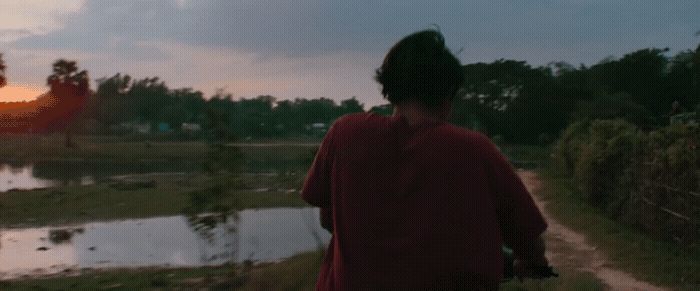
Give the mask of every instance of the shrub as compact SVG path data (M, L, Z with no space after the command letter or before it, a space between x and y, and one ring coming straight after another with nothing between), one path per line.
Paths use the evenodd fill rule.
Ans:
M566 129L554 147L553 156L556 162L571 172L572 167L577 184L589 203L601 209L609 216L638 226L649 232L662 237L667 240L673 240L687 246L697 245L700 234L698 219L700 215L700 179L700 125L677 123L645 134L628 122L621 120L597 120L590 122L579 122L573 124Z
M556 164L566 172L569 174L573 173L580 154L581 149L584 144L588 143L590 122L588 121L579 121L572 124L565 129L562 134L553 147L553 156Z
M646 139L644 149L642 166L638 168L637 172L639 186L633 196L635 204L632 212L625 218L664 238L683 242L696 243L700 235L697 225L697 219L700 215L700 198L694 197L691 193L700 193L700 153L698 153L698 143L700 139L700 130L697 125L690 125L677 123L650 133ZM677 214L690 219L678 218ZM668 211L675 213L671 215Z
M584 194L591 204L600 208L613 217L618 216L629 199L634 183L634 170L641 144L640 140L641 136L635 126L625 121L619 120L597 120L590 123L588 143L580 145L580 156L576 162L575 171L578 184Z

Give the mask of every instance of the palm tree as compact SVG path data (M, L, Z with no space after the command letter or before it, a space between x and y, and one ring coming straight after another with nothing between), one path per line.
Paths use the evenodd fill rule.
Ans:
M52 86L59 84L72 85L79 87L79 88L88 85L88 78L87 71L83 70L78 73L78 68L75 61L69 61L64 59L60 59L53 63L53 72L47 79L47 83Z
M51 91L58 90L59 86L65 86L74 87L78 89L79 94L86 94L89 86L89 78L86 70L79 71L76 62L63 59L60 59L53 63L53 73L47 78L47 82L51 87ZM69 121L65 128L65 147L72 147L76 145L72 142L71 128L71 122ZM64 98L69 96L61 96Z
M2 57L3 56L0 52L0 88L4 87L7 83L5 75L6 66Z

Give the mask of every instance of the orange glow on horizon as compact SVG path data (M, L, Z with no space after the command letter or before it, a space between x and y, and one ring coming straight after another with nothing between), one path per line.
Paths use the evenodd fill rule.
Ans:
M0 102L13 102L30 101L35 99L39 96L43 94L49 90L43 87L27 84L22 84L8 83L7 86L0 88Z

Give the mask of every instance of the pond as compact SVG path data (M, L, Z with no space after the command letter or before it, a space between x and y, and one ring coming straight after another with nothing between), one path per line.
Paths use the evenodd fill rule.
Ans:
M106 179L133 175L154 174L185 174L203 171L203 164L189 161L175 162L170 161L154 162L134 162L76 161L49 161L30 163L9 163L0 161L0 192L5 192L14 189L26 190L71 185L87 185L97 183ZM262 159L246 159L242 174L265 175L291 172L302 173L306 171L308 165L294 160L290 161L270 161Z
M0 164L0 192L4 192L13 189L30 189L50 187L58 185L59 181L48 179L44 179L34 176L33 165L29 165L20 167L15 167L5 164Z
M182 173L191 172L197 169L195 163L149 162L126 162L122 163L114 162L89 162L83 161L77 162L63 161L57 162L52 161L48 162L24 163L15 164L0 162L0 192L18 189L24 190L71 185L86 185L93 184L102 179L118 176L154 173Z
M318 208L273 208L258 210L245 210L231 216L223 223L217 224L208 232L197 231L184 216L163 217L107 222L99 222L67 226L0 230L0 280L26 275L52 274L84 268L144 267L153 266L205 266L247 261L259 262L280 260L302 252L314 250L327 244L331 234L320 228Z

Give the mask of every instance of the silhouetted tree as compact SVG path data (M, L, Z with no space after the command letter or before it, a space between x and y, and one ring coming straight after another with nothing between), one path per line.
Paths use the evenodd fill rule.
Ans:
M341 110L342 110L342 114L346 114L360 112L364 112L364 105L362 104L353 96L351 99L342 100L340 104Z
M0 88L4 87L7 83L5 73L6 67L5 63L3 59L3 54L0 53Z
M87 71L83 70L79 72L77 65L75 61L69 61L64 59L60 59L53 63L53 72L47 79L48 85L54 86L60 84L73 85L80 88L87 86L89 81Z
M86 70L78 71L79 69L75 61L69 61L64 59L60 59L53 63L52 69L53 73L47 78L47 83L50 85L54 98L74 98L89 94L89 78ZM73 116L66 116L64 132L65 134L65 147L71 147L75 146L72 140L72 133L73 118L80 112L76 112ZM77 101L69 101L72 102L79 102Z

